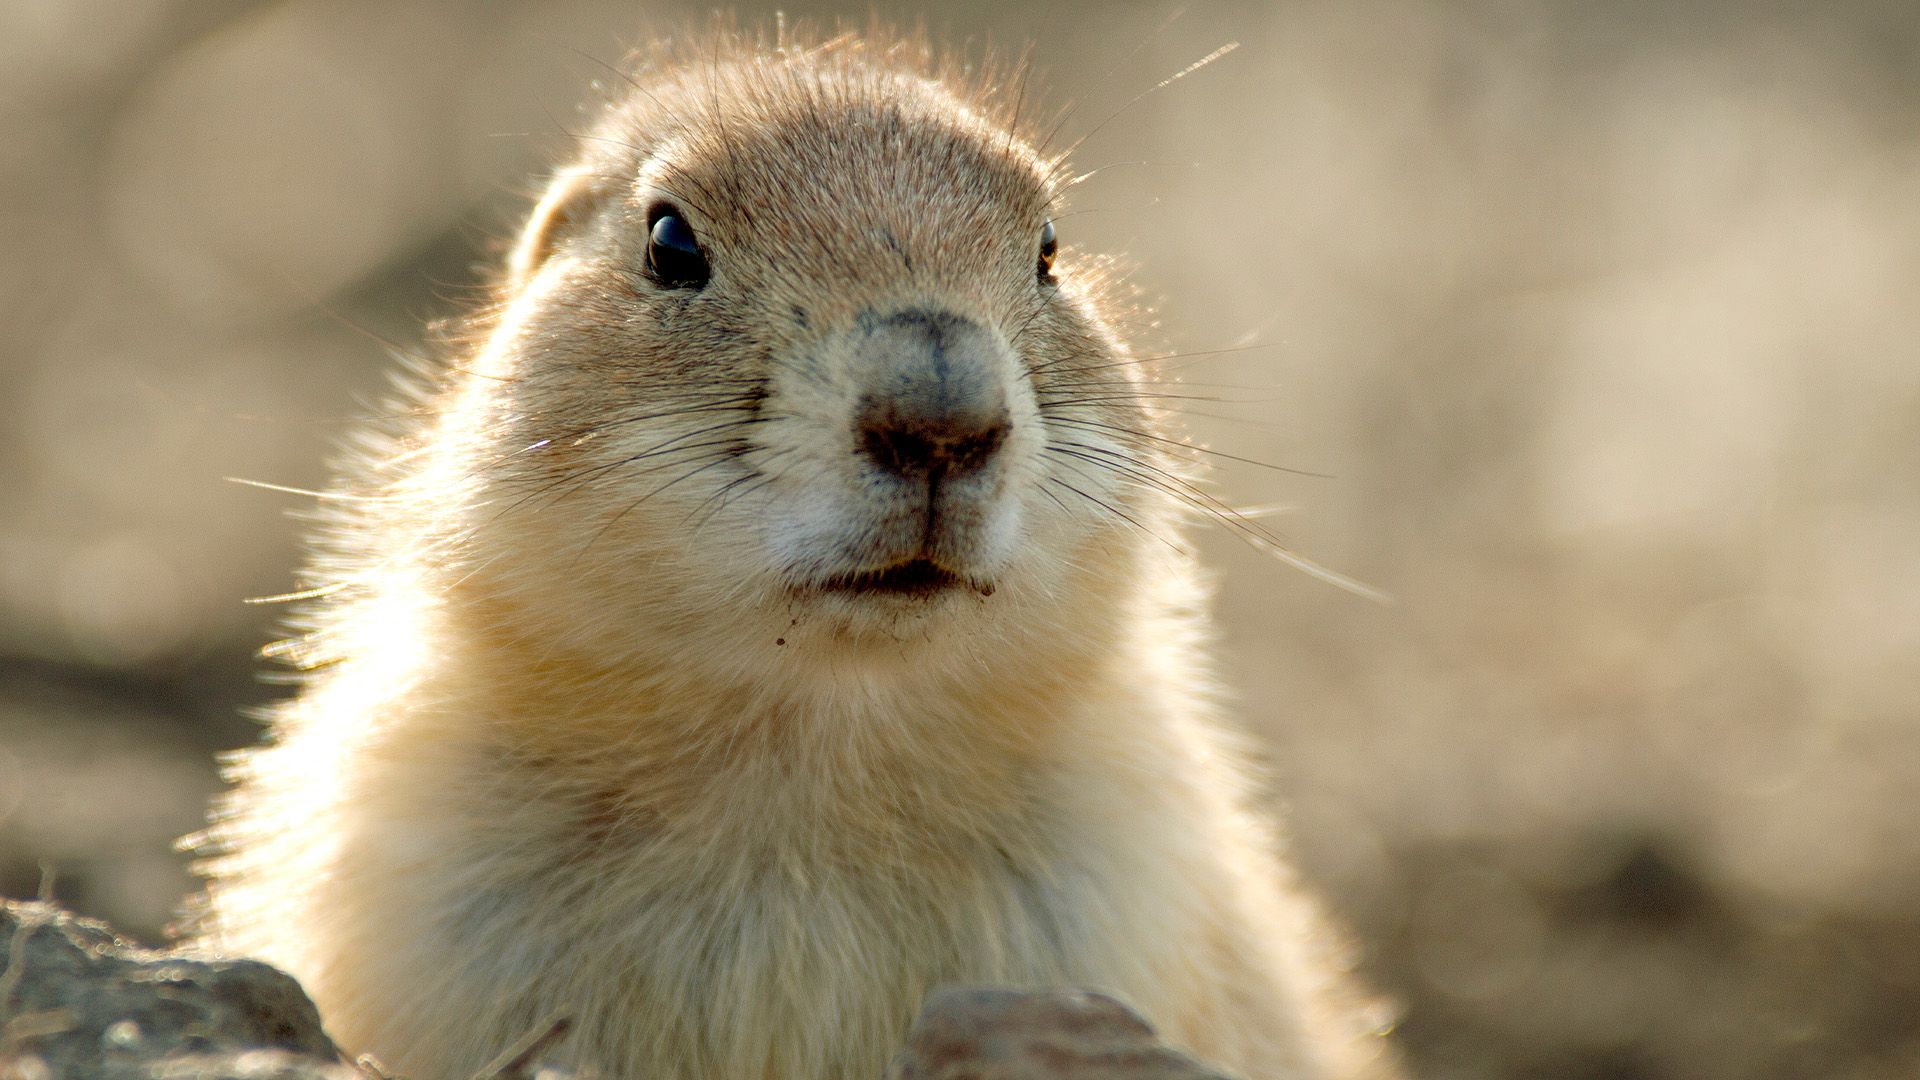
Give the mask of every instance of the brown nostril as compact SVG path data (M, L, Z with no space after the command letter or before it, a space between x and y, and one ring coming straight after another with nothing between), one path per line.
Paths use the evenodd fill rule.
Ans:
M863 317L854 333L851 371L864 393L857 406L852 425L855 450L879 470L906 479L961 475L987 466L1005 442L1012 427L1003 372L1013 367L1006 343L983 324L948 312L915 308L880 316Z
M895 476L912 477L938 470L949 475L972 471L988 463L1006 439L1011 421L1003 409L989 413L954 413L930 416L905 413L887 403L873 403L864 411L860 432L860 447L874 464Z

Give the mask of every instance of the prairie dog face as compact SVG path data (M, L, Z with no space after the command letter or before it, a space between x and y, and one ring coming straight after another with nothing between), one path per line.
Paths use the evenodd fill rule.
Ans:
M1090 267L1055 258L1056 170L1009 129L936 82L829 52L743 60L646 84L587 141L587 158L556 179L514 254L508 305L461 391L470 398L466 456L481 459L469 513L473 559L537 616L542 605L603 616L571 631L617 646L643 620L687 644L749 642L798 650L970 639L969 648L1015 647L1100 608L1089 606L1164 517L1149 478L1165 467L1130 364L1098 314Z

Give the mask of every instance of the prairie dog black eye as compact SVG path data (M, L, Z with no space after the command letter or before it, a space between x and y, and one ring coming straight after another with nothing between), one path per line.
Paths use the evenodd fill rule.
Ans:
M1052 271L1057 251L1057 239L1054 223L1049 220L1043 226L1040 236L1037 276L1041 283L1051 285L1054 281Z
M710 277L710 267L691 227L673 206L662 205L649 214L649 234L645 260L646 274L664 288L686 288L697 289L705 285Z

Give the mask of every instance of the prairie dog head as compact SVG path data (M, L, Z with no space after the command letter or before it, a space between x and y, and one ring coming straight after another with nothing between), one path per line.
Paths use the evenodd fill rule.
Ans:
M964 656L979 660L1095 637L1137 586L1139 557L1165 533L1170 508L1159 424L1144 407L1134 366L1101 316L1096 265L1056 254L1059 169L1024 141L1002 106L846 44L708 60L641 81L584 142L584 156L556 178L512 254L505 307L481 351L455 379L456 406L440 439L467 492L457 513L472 571L543 635L614 652L665 643L687 662L754 672L772 655L838 658Z

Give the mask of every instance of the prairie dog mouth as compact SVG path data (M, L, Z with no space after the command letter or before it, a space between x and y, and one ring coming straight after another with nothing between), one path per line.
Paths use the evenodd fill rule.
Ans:
M974 585L962 577L926 558L920 557L883 568L842 574L826 580L818 587L825 591L852 594L888 595L903 597L926 597L958 587L970 585L982 593L991 593L991 587Z

